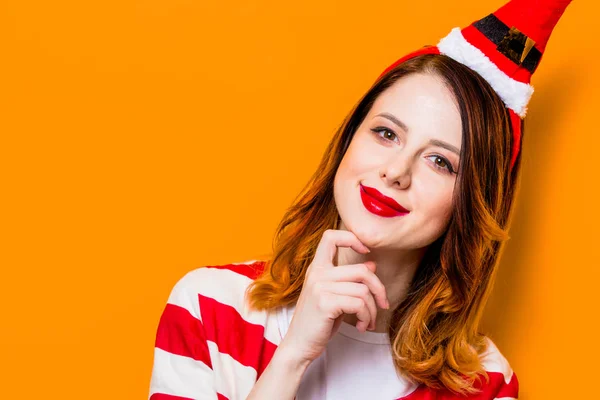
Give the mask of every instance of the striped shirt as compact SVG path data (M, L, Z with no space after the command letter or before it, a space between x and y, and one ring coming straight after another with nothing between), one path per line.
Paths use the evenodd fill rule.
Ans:
M188 272L173 287L159 321L155 340L154 357L150 386L149 400L245 400L254 385L265 369L283 338L287 327L281 325L283 307L272 310L250 310L245 300L245 290L251 282L259 276L265 266L263 261L251 260L246 262L221 265L208 265ZM459 398L466 400L518 399L518 381L508 362L491 340L488 351L482 355L482 363L490 378L489 384L482 380L479 394ZM394 400L445 400L454 398L450 392L437 391L419 384L409 393ZM316 398L301 398L296 400L316 400ZM307 386L304 376L301 385Z

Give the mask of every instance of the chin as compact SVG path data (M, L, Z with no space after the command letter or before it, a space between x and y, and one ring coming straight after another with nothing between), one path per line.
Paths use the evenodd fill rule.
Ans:
M345 225L346 229L356 235L359 240L369 248L373 247L374 248L382 247L387 240L389 240L389 235L383 230L371 221L356 221L356 224L350 222Z

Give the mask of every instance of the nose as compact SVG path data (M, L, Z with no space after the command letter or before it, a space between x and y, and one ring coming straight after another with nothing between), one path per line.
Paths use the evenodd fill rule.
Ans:
M380 169L380 177L385 180L388 185L396 187L400 189L405 189L410 185L411 179L411 169L409 157L404 155L396 154L393 160L383 164Z

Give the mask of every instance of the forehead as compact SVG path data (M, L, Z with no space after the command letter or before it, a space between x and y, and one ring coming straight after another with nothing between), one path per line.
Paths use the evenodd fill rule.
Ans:
M440 77L434 75L417 73L419 74L410 74L399 79L391 86L378 96L369 113L371 119L383 112L392 114L406 124L410 132L420 133L432 138L447 139L458 145L462 136L462 124L459 109L454 96L450 89L446 86Z

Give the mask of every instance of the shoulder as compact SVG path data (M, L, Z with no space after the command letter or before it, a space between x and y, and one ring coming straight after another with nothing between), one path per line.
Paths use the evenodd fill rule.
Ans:
M207 307L211 308L218 305L231 307L239 311L244 308L244 293L249 284L261 274L264 268L265 262L261 260L251 260L247 261L227 264L201 266L186 273L176 282L171 291L167 303L179 306L186 309L197 318L202 319L200 308L200 303L205 303Z
M248 261L216 265L205 265L192 270L183 275L176 284L174 288L190 290L203 289L206 279L208 276L217 280L213 283L226 284L235 283L236 280L246 283L256 279L262 272L265 265L265 261L259 260L250 260Z
M264 317L258 313L252 312L246 307L245 298L245 293L247 286L262 273L266 261L258 260L250 260L242 262L216 265L205 265L189 271L176 282L171 291L167 303L184 309L197 319L203 322L214 321L218 315L221 321L226 321L228 315L237 318L238 315L250 322L259 323Z
M266 367L281 339L276 313L269 310L258 310L250 309L246 300L246 289L264 270L266 262L261 260L252 260L244 262L216 265L206 265L187 272L174 286L166 305L185 315L180 325L196 326L192 342L199 338L204 343L210 358L211 367L218 371L222 368L233 371L237 381L254 382ZM225 387L233 383L224 382Z
M244 292L249 283L259 275L263 268L263 262L255 260L245 262L220 265L206 265L187 272L174 285L159 321L155 343L155 355L150 390L150 398L194 399L202 393L212 398L234 398L237 391L255 381L255 374L250 367L260 370L262 358L257 358L256 354L274 354L274 346L265 345L263 337L272 336L277 338L275 329L263 329L266 320L265 313L251 312L244 306Z
M248 261L216 265L205 265L192 270L188 272L179 279L173 287L173 291L178 292L200 293L209 292L217 287L221 288L246 286L261 274L265 265L265 261L259 260L250 260Z
M517 377L507 360L500 351L494 342L489 337L485 337L488 342L488 347L486 351L480 355L481 362L489 377L487 383L484 377L474 383L474 387L480 391L473 395L461 396L466 400L492 400L496 399L509 400L518 399L518 384ZM431 389L425 386L420 386L412 393L397 400L428 400L432 399L447 400L458 398L453 393L446 389L439 390Z
M518 380L515 372L507 359L490 337L485 337L488 342L488 347L486 351L480 355L482 364L490 379L489 383L485 384L483 389L488 391L495 396L491 398L497 398L518 399Z

